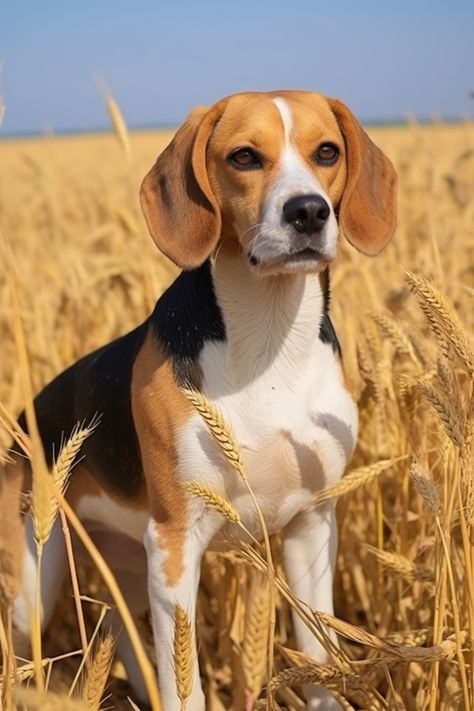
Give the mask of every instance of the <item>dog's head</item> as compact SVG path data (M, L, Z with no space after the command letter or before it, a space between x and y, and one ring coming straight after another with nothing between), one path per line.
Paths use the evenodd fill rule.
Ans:
M335 256L339 229L360 252L375 256L387 243L393 234L396 218L396 174L391 163L369 138L351 112L342 102L309 92L282 91L267 93L244 93L225 98L209 109L195 109L160 156L142 183L141 201L149 229L159 248L178 265L185 269L196 268L212 254L221 240L237 240L247 257L249 268L260 274L322 270Z

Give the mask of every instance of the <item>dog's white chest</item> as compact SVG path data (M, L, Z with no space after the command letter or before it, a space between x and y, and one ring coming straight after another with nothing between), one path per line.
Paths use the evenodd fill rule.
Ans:
M210 343L205 346L199 362L203 371L203 392L217 407L229 425L241 449L247 476L271 531L280 530L310 498L313 493L341 476L352 453L357 433L357 416L354 403L342 383L340 366L330 346L316 338L312 349L292 361L284 350L269 363L262 357L261 368L256 366L247 381L231 368L227 343ZM180 436L179 450L179 467L182 477L201 480L218 492L224 493L238 510L245 524L254 530L257 524L254 506L237 471L229 466L222 453L207 431L200 417L195 415Z

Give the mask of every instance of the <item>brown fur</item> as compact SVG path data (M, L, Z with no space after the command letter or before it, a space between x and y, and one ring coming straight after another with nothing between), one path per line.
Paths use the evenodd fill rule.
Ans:
M140 445L151 513L155 521L161 547L166 550L168 555L163 571L170 586L178 582L184 567L184 542L187 529L188 517L185 502L185 493L176 473L176 433L193 414L192 406L176 387L171 364L150 333L146 339L134 365L131 390L133 415Z
M396 221L396 197L397 177L392 164L366 134L351 111L339 100L331 99L330 104L343 134L347 152L346 160L348 168L347 182L341 202L339 222L341 231L351 244L365 254L375 256L384 248L393 235Z

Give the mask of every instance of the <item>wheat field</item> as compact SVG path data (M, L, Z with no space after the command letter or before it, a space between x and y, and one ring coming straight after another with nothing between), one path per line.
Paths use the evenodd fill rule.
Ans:
M410 122L401 127L370 128L370 135L395 163L399 177L399 221L395 238L382 255L370 260L343 243L332 271L332 314L359 406L361 427L358 447L344 480L318 497L337 500L340 539L335 590L336 618L302 609L317 634L325 635L325 624L335 629L341 642L330 665L318 666L294 651L290 610L300 605L286 589L280 561L278 536L265 546L206 555L198 610L200 667L210 710L258 708L304 709L300 685L314 681L334 691L344 709L443 710L474 709L474 341L474 123ZM177 270L158 253L146 231L137 200L140 181L173 132L127 132L114 105L115 133L2 141L0 147L0 458L6 461L16 417L25 404L25 380L30 379L34 393L73 360L140 323ZM108 593L97 563L79 566L76 584L65 582L56 616L41 643L32 625L33 659L15 658L9 631L11 588L8 565L0 539L0 645L3 661L0 677L1 709L135 709L122 665L114 656L114 641L101 630ZM176 609L175 654L177 683L186 709L187 677L187 611ZM89 431L74 432L52 471L57 490L64 491L70 467ZM192 492L238 523L238 514L208 491L196 486ZM46 519L59 515L75 529L66 504L45 495ZM145 641L145 665L154 659L147 619L139 624ZM40 502L45 473L39 465L37 489L31 496ZM38 528L39 545L48 538L48 525ZM195 403L210 422L207 402ZM23 440L24 448L35 456L34 442Z

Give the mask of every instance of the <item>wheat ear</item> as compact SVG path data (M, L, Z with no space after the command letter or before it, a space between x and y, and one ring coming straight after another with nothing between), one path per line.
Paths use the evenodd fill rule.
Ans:
M264 680L267 667L268 635L270 615L271 615L268 577L254 571L249 595L246 606L245 633L242 649L243 660L243 666L246 682L246 688L254 700L258 697Z
M185 711L187 700L191 694L193 683L193 639L191 623L185 610L178 604L176 604L174 615L174 653L175 673L177 693L181 703L181 711Z
M210 433L218 444L230 464L244 477L244 467L239 447L228 425L221 414L211 401L197 391L183 388L182 392L195 408L205 422Z
M455 410L450 402L446 400L429 384L422 380L418 380L418 389L433 407L449 438L459 448L462 443L462 431L463 427L461 422L459 413Z
M360 467L349 473L342 479L319 492L313 497L312 504L319 505L338 498L354 491L360 487L372 481L383 472L406 457L401 457L389 460L381 460L373 464Z
M363 547L387 568L397 574L405 577L411 580L427 580L432 578L432 572L426 569L417 566L407 558L400 554L379 549L367 544Z
M465 332L454 310L448 307L439 291L424 277L405 271L406 278L411 288L415 293L419 303L434 333L438 339L445 356L452 349L462 367L470 374L474 374L474 354L466 338Z
M209 506L221 514L226 518L234 523L238 524L242 521L239 514L226 497L222 496L207 486L197 481L188 481L183 485L186 491L197 496L205 502Z
M82 693L82 698L90 711L99 711L100 707L100 702L103 695L113 659L114 649L114 639L110 633L98 642L94 656L88 662L86 676Z
M83 427L78 423L74 428L70 437L62 447L58 456L53 465L51 473L53 482L61 494L65 494L73 465L85 440L93 433L99 422L95 416L87 427ZM49 491L49 487L43 486L43 482L34 476L32 483L32 507L34 518L36 539L40 545L44 545L49 538L58 512L58 505L56 500Z
M431 477L421 469L420 465L414 461L410 467L410 477L417 492L420 496L427 510L437 516L441 513L441 504L437 487L435 483Z
M106 99L106 104L107 110L114 132L125 155L128 163L132 163L132 155L128 131L126 123L122 113L118 104L113 97L109 96Z
M380 329L391 341L398 352L408 356L418 365L419 361L414 350L413 346L408 337L395 320L383 313L371 312L369 310L368 314L377 324Z

